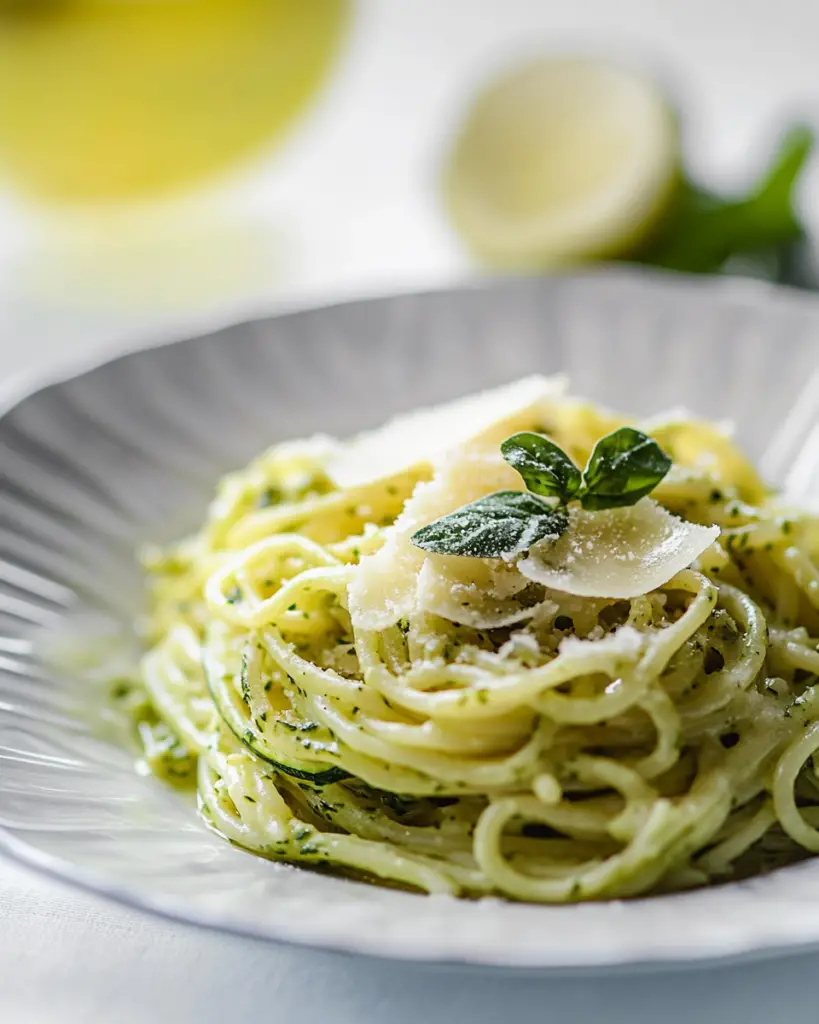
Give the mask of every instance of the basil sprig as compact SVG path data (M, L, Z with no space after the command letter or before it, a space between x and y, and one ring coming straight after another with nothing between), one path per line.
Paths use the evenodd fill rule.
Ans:
M632 505L651 492L665 476L671 467L671 460L653 439L632 427L622 427L598 441L593 450L583 473L583 482L579 495L582 506L590 511Z
M576 496L582 485L581 472L565 452L545 436L531 432L522 432L507 438L501 445L501 452L504 458L522 477L528 489L535 494L557 498L564 504Z
M569 520L565 505L577 499L584 509L592 511L633 505L652 490L666 475L672 462L653 439L632 427L622 427L599 439L582 473L567 454L547 437L533 432L520 432L506 439L501 445L502 456L522 477L530 493L519 491L499 491L481 498L419 529L412 537L412 544L433 553L471 557L508 559L526 552L535 544L549 539L556 540L568 529Z
M510 558L523 553L536 543L550 538L555 540L566 531L569 522L564 508L550 506L531 494L519 491L501 491L487 495L420 529L413 535L412 542L417 546L432 552L482 558Z

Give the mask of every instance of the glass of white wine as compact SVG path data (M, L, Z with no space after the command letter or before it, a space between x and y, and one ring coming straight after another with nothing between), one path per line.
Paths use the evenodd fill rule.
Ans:
M69 306L127 308L131 312L198 307L220 295L229 301L247 292L246 274L266 261L278 242L266 238L245 201L236 215L237 179L241 192L244 167L252 174L314 100L344 39L351 0L0 0L0 187L25 235L25 259L16 258L16 269L33 301Z
M345 18L346 0L0 0L0 168L23 192L42 199L63 201L117 199L167 191L215 173L277 139L312 98L335 53Z

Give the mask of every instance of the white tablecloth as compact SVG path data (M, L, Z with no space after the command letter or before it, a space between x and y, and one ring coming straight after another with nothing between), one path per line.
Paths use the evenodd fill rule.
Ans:
M817 1017L816 977L819 957L802 957L752 966L703 971L549 980L494 975L478 969L452 973L410 965L382 964L228 938L153 919L66 890L6 867L0 877L0 1019L5 1024L164 1024L259 1021L281 1024L291 1021L331 1021L346 1024L498 1024L517 1020L560 1024L815 1024Z
M739 160L749 174L773 145L769 131L790 113L817 110L816 40L819 36L819 5L802 0L585 0L561 4L533 0L365 0L334 86L278 158L213 201L207 196L141 216L129 245L91 244L74 218L47 220L0 194L0 392L18 374L53 372L57 364L108 352L127 340L170 330L211 308L243 309L450 280L466 273L466 265L439 215L433 185L441 144L458 110L490 67L521 53L565 46L642 56L676 87L685 103L687 136L695 167L725 181ZM255 1020L278 1022L325 1018L340 1022L494 1023L505 1020L666 1024L719 1021L816 1023L816 956L714 971L549 981L364 962L238 940L140 916L0 863L0 1023L9 1024ZM812 172L804 194L810 225L818 227L817 175Z

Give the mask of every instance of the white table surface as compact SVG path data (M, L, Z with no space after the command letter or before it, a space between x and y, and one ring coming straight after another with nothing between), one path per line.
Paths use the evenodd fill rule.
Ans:
M462 105L490 68L547 47L623 53L656 67L685 101L688 146L695 168L727 183L765 158L774 128L791 113L816 114L819 85L815 61L819 6L806 0L544 0L365 0L331 88L275 159L188 199L130 213L108 213L89 230L87 217L43 214L0 192L0 394L19 386L19 378L54 373L61 365L100 356L140 338L180 332L203 317L350 295L452 281L470 273L436 206L434 182L443 139ZM0 863L0 1023L276 1021L328 1018L346 1022L493 1022L523 1018L574 1024L757 1022L817 1022L816 956L720 970L557 980L503 977L486 971L461 973L353 960L228 938L149 918L81 894ZM802 198L810 226L819 227L819 178L813 169Z

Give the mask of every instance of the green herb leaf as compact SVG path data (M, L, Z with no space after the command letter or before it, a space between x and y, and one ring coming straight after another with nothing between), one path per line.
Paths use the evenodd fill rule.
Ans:
M581 503L586 510L598 510L632 505L650 492L664 477L670 468L671 460L653 439L632 427L622 427L599 440L593 450L583 475L583 490L581 494Z
M804 233L794 210L793 193L814 144L811 129L796 125L786 132L768 169L757 184L742 198L723 198L707 192L688 182L682 182L674 207L658 232L637 256L639 262L686 272L715 273L733 264L742 267L749 259L758 264L761 272L772 276L779 273L783 246L793 245Z
M547 539L556 539L568 529L568 518L564 509L552 507L533 495L515 491L502 491L485 496L418 530L412 537L413 544L427 551L439 554L483 558L510 558L528 551L534 544Z
M501 451L504 458L523 478L529 491L539 495L557 497L565 504L576 495L581 485L581 473L566 453L549 439L539 434L531 432L520 432L506 439L501 445Z

